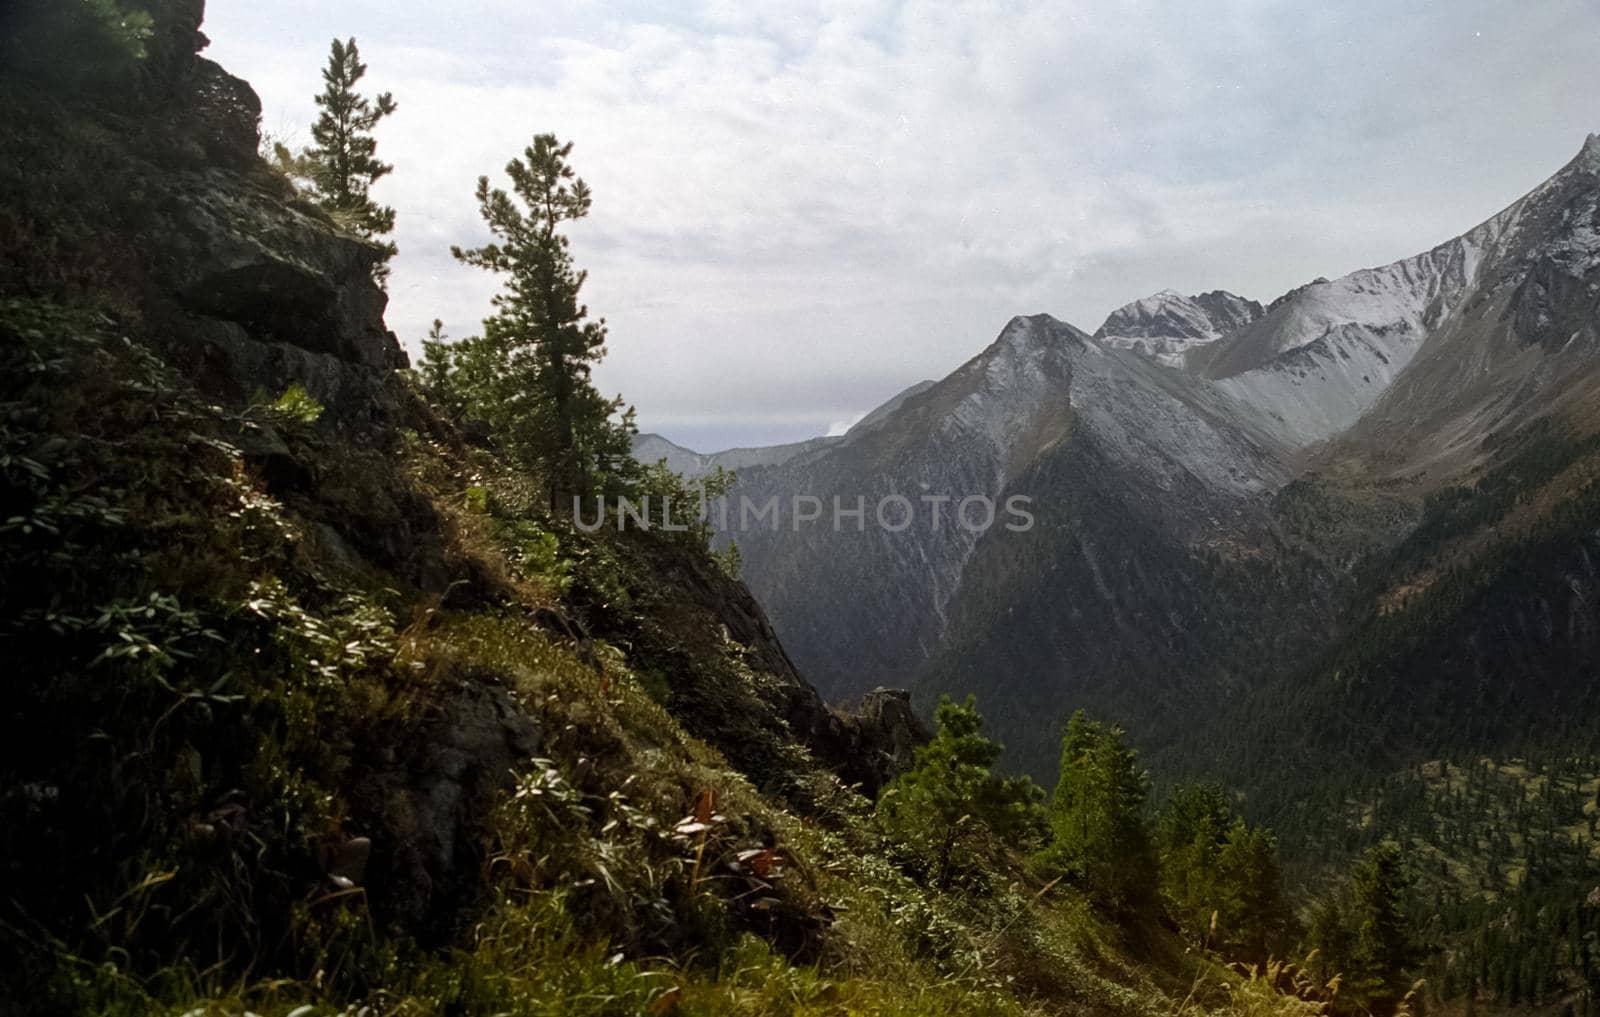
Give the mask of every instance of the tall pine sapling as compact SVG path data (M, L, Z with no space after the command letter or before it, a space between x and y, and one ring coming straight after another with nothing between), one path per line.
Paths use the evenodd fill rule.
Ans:
M1344 987L1341 996L1359 1005L1363 1011L1376 1015L1392 1014L1403 1007L1413 987L1408 972L1421 959L1418 941L1406 915L1406 899L1413 885L1400 845L1389 839L1369 848L1353 866L1348 883L1339 894L1317 906L1306 942L1317 953L1322 975L1340 974Z
M1051 841L1043 860L1077 882L1091 898L1113 909L1134 909L1150 900L1159 871L1143 811L1149 787L1148 775L1138 766L1136 753L1123 743L1123 730L1091 721L1080 711L1071 716L1063 739L1059 780L1050 801Z
M484 321L484 333L450 351L448 372L470 411L490 424L500 442L516 461L542 475L554 511L563 495L584 495L631 468L632 411L621 400L602 397L591 382L591 368L605 356L607 331L604 319L592 320L578 297L587 275L575 267L562 227L589 214L592 193L567 162L572 146L543 133L505 167L512 191L491 187L487 176L479 178L475 198L494 240L477 248L452 247L452 254L463 263L505 276L505 289L493 298L495 312Z
M1196 784L1176 787L1154 825L1160 872L1160 885L1169 911L1187 933L1207 948L1220 949L1251 962L1265 963L1289 917L1281 899L1282 880L1276 857L1276 840L1268 829L1250 825L1234 814L1228 798L1219 784Z
M370 194L372 185L394 169L375 156L377 143L371 132L381 120L395 112L397 107L390 93L385 92L370 101L355 89L368 68L361 60L355 38L346 41L332 40L328 63L322 73L325 89L314 99L321 112L312 128L313 146L306 150L298 163L285 159L287 153L278 153L280 162L306 175L319 203L349 229L379 244L384 253L374 268L374 278L382 285L389 273L388 261L399 251L392 241L379 240L394 231L395 209L377 203Z

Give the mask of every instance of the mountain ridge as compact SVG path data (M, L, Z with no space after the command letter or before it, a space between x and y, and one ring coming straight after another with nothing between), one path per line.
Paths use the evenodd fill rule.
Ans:
M1012 318L992 343L939 382L884 414L871 434L742 472L734 494L880 497L890 493L1035 497L1039 525L1033 534L734 532L749 580L799 664L831 696L850 695L863 661L874 678L910 682L920 690L995 693L994 662L1028 656L995 719L1026 769L1048 766L1049 724L1021 705L1026 699L1101 707L1165 739L1186 714L1268 682L1272 659L1313 658L1362 626L1359 605L1348 604L1358 563L1380 560L1425 519L1425 497L1466 483L1527 444L1512 438L1554 414L1583 433L1600 427L1593 336L1600 142L1591 134L1577 155L1547 180L1467 232L1408 259L1293 289L1232 330L1187 349L1180 364L1147 347L1090 334L1045 315ZM1166 306L1193 313L1194 299L1166 293L1115 312L1107 322L1144 319L1150 331L1180 330L1152 313ZM1169 692L1139 701L1159 674ZM1122 647L1092 645L1114 632Z

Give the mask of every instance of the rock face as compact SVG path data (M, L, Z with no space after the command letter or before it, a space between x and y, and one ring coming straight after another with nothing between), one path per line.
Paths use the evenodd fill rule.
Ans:
M930 735L913 708L910 694L904 690L885 689L880 687L864 695L854 710L847 714L852 730L851 756L854 760L854 774L864 787L879 789L913 764L915 749L929 741Z
M679 702L685 725L735 759L763 753L759 746L746 746L744 733L765 729L781 738L796 740L843 780L872 798L910 758L910 747L927 740L928 734L910 713L908 692L880 690L864 699L855 709L832 707L794 665L763 610L746 585L728 577L704 559L686 556L662 556L655 567L685 608L702 611L719 626L727 639L739 646L746 661L761 675L761 708L744 710L750 716L724 717L725 702L708 675L681 690Z
M370 427L394 420L401 403L391 386L393 369L406 366L405 352L382 320L387 297L371 278L379 249L345 233L258 159L260 103L250 86L197 54L207 41L198 28L204 9L200 0L145 0L155 22L144 77L115 116L86 101L69 116L50 118L23 103L8 110L7 159L14 168L0 180L19 235L55 246L52 260L19 257L0 267L0 280L30 291L55 282L24 277L47 267L59 275L82 276L87 289L111 281L170 337L166 354L218 394L242 401L262 390L275 396L293 381L305 385L342 426ZM56 176L27 170L36 165L61 165Z
M907 397L857 433L741 471L734 497L781 503L777 526L735 519L726 529L742 551L745 573L799 667L836 698L888 681L932 692L977 690L1000 734L1043 772L1053 761L1054 723L1066 708L1086 704L1158 739L1184 740L1185 720L1312 658L1365 617L1366 605L1350 605L1353 547L1374 570L1422 513L1422 497L1515 457L1542 428L1594 430L1600 277L1600 140L1589 138L1577 158L1540 187L1471 231L1410 259L1297 288L1266 307L1223 292L1187 297L1168 291L1118 309L1093 337L1045 315L1013 319L989 348L942 380ZM874 505L883 497L1032 497L1033 526L1023 531L915 525L897 532L875 524L807 525L787 510L794 495Z
M381 865L371 874L394 916L413 928L430 928L442 933L453 926L456 913L472 904L482 862L477 825L496 795L510 786L512 774L539 754L542 732L505 690L483 676L466 675L452 687L432 721L417 732L415 744L398 746L395 755L401 766L383 769L360 793L376 800L371 809L388 813L392 820L373 847Z

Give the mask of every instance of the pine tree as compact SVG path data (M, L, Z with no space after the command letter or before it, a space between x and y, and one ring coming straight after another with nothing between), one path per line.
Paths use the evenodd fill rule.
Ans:
M1088 720L1080 710L1070 718L1063 741L1059 779L1050 804L1051 843L1044 860L1079 881L1089 895L1109 907L1132 909L1148 900L1156 884L1158 868L1148 834L1143 811L1149 783L1147 774L1138 767L1136 753L1123 744L1123 732Z
M575 267L562 226L589 214L592 192L567 163L572 144L561 144L553 134L543 134L506 166L513 192L490 187L488 176L479 178L476 195L481 214L495 240L475 249L451 248L455 257L464 263L506 276L505 289L494 298L495 313L485 320L483 336L438 355L448 359L444 374L462 383L470 409L490 423L509 453L521 464L542 474L554 510L561 494L584 495L611 476L628 471L631 460L632 411L619 399L603 398L590 381L591 368L604 357L607 332L604 320L588 320L588 309L578 298L587 273Z
M1162 892L1171 911L1182 927L1206 946L1223 949L1251 961L1264 962L1288 917L1282 901L1282 881L1278 866L1276 841L1270 832L1236 817L1222 788L1212 783L1176 787L1157 821L1155 839L1159 858Z
M1217 857L1230 825L1230 811L1224 791L1215 784L1183 785L1175 789L1157 820L1156 841L1160 860L1162 889L1173 915L1185 930L1204 940L1201 930L1209 929L1210 918L1217 905L1218 891L1215 883Z
M394 169L375 157L377 143L371 133L380 121L395 112L397 107L390 93L385 92L370 101L355 89L368 69L360 58L356 39L332 40L328 61L323 71L324 90L314 98L321 112L312 129L314 145L305 151L297 164L278 152L279 162L307 176L319 203L349 229L379 244L384 253L374 268L374 278L381 283L388 279L388 262L399 250L393 242L379 240L394 230L395 210L375 202L370 193L372 185Z
M1264 963L1288 919L1282 896L1282 876L1278 865L1276 840L1270 831L1235 819L1218 854L1218 885L1220 890L1217 908L1222 943L1253 962Z
M1397 843L1389 839L1365 851L1351 872L1348 919L1350 939L1346 973L1353 990L1361 996L1375 1013L1390 1012L1399 1002L1407 988L1406 972L1418 958L1417 945L1405 913L1405 896L1411 884L1405 869L1402 851Z
M1043 793L1026 777L997 777L991 770L1002 748L981 734L982 720L972 696L959 705L945 695L936 709L937 733L931 741L916 749L913 766L902 774L881 794L876 811L889 834L918 861L934 884L945 888L971 867L964 848L987 832L1007 843L1027 847L1044 834Z

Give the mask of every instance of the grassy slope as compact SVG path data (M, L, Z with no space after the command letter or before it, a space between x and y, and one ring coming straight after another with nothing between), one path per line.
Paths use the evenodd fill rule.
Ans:
M34 940L11 991L90 1011L140 1012L209 998L268 1012L365 999L382 1012L741 1012L1163 1012L1203 971L1154 923L1109 924L1061 889L1041 898L1021 867L1004 865L969 892L938 894L907 880L867 818L868 804L814 764L795 742L768 746L767 796L663 707L674 691L639 673L625 648L598 642L592 664L526 619L581 586L610 586L644 611L662 580L630 571L625 547L563 556L561 581L507 557L498 521L468 491L494 485L490 463L411 434L396 453L400 467L318 436L315 426L274 419L297 461L324 482L281 499L266 492L227 441L242 417L201 403L109 319L47 304L11 302L0 311L9 371L29 377L7 436L7 496L6 563L41 580L7 594L8 641L28 654L7 715L9 746L46 725L50 747L6 758L7 796L8 938ZM533 724L539 746L460 819L479 855L447 899L416 910L406 868L377 857L428 837L407 773L434 718L474 685L497 689ZM329 525L344 501L397 484L433 506L446 547L495 596L449 608L314 533ZM369 835L376 845L363 884L340 888L316 862L319 847ZM707 682L722 671L759 684L735 644L701 658ZM74 502L45 516L50 492L92 491ZM762 710L759 697L727 693L729 709Z
M396 380L367 378L393 412L352 426L350 408L266 393L242 399L200 387L171 307L153 315L134 250L157 258L169 194L115 160L138 124L77 113L33 135L30 160L7 161L4 268L25 295L0 302L0 564L0 638L10 670L0 729L0 925L9 962L0 976L0 1010L67 1013L252 1012L489 1013L1155 1013L1209 1006L1261 1012L1304 1007L1188 951L1152 916L1099 917L1069 889L1041 887L1007 851L963 888L937 893L905 876L862 799L818 764L783 721L781 681L679 584L714 567L701 548L647 537L575 539L538 514L526 485L462 442ZM140 192L131 218L102 181L117 176ZM6 99L21 138L30 101Z

